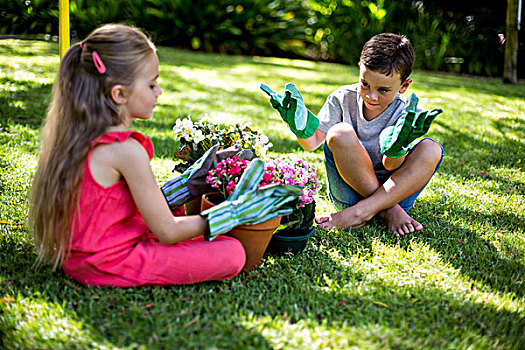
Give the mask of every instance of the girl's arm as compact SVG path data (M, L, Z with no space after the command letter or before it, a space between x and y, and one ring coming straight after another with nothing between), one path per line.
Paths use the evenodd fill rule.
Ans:
M207 224L205 219L198 215L192 216L174 217L168 206L167 202L158 185L155 178L150 165L150 161L146 151L135 139L129 139L122 143L117 143L113 144L112 161L114 169L119 172L126 181L136 204L146 224L152 232L159 240L162 244L172 244L193 238L204 233Z

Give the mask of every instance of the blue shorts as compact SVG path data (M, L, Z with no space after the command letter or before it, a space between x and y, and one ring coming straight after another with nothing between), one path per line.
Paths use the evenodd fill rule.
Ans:
M341 211L358 203L358 202L364 198L359 194L343 180L338 171L331 151L325 142L323 150L328 184L328 193L334 207L337 211ZM417 197L426 186L424 186L421 190L400 202L399 205L407 212L411 209ZM383 175L378 177L378 181L382 184L389 178L394 171L388 171ZM441 147L442 151L441 159L433 172L435 173L439 167L443 158L444 151L441 145L437 141L433 140L435 142ZM419 145L419 141L409 152L409 154Z

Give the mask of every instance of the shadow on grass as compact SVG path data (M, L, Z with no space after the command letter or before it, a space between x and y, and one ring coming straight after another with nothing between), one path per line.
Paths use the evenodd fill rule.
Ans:
M503 339L508 336L519 337L521 332L515 328L514 322L524 323L523 317L519 313L506 311L502 313L494 306L482 305L457 298L454 294L431 286L419 285L396 285L382 281L375 272L374 281L362 270L335 262L327 253L330 249L330 240L327 240L328 246L309 254L310 263L325 267L314 275L305 274L293 267L292 263L283 266L277 273L294 275L293 279L286 280L289 285L281 296L275 296L281 305L271 316L288 315L293 322L298 322L307 315L320 322L324 322L328 325L337 326L343 322L347 325L359 327L380 324L394 331L403 341L403 348L419 348L441 339L430 339L427 331L431 328L447 333L446 328L451 329L450 336L459 338L469 333ZM369 236L360 242L354 253L360 254L367 247L372 250ZM345 247L338 252L345 255ZM281 288L276 284L269 288ZM270 289L266 294L275 294ZM503 320L509 318L514 321L508 322ZM338 292L327 291L338 288ZM300 266L305 266L302 260Z
M468 276L474 281L481 283L484 289L501 293L513 293L519 298L525 297L525 266L521 262L525 253L510 241L513 237L507 237L509 233L525 226L525 219L518 214L510 213L497 215L475 212L455 204L419 202L415 212L410 213L416 217L425 213L431 213L440 219L433 221L429 221L430 227L414 235L414 240L427 244L440 254L444 260ZM483 231L472 231L454 223L458 218L463 218L462 221L468 221L470 225L475 224L488 228ZM482 237L486 235L497 235L494 243ZM451 213L448 220L445 212Z
M378 345L415 349L432 346L443 347L455 346L451 341L468 341L467 335L479 343L519 348L525 345L525 341L520 332L525 325L525 321L519 313L455 296L453 292L420 283L401 285L383 280L379 271L367 271L365 266L343 263L329 253L336 251L344 258L350 258L352 254L371 254L375 233L362 232L355 237L344 237L340 234L317 233L304 252L294 257L276 257L274 263L266 259L260 268L251 274L243 274L226 282L211 282L188 286L154 287L115 289L81 286L70 280L61 272L52 274L46 267L29 274L34 257L30 243L23 244L3 239L1 251L11 251L11 255L0 255L1 265L8 267L1 272L2 280L12 282L1 288L13 296L19 293L24 297L39 295L38 302L62 305L68 315L83 324L83 331L93 340L118 346L142 345L148 348L273 348L273 343L260 333L267 327L279 329L278 339L285 344L303 327L314 333L305 324L334 329L335 334L341 333L350 346L370 342L371 336ZM4 328L6 339L10 338L17 330ZM286 330L285 323L296 325L293 330ZM332 346L337 346L337 340L325 339ZM396 246L391 239L384 244ZM69 345L79 346L72 341Z
M248 107L254 106L263 106L269 111L277 112L272 109L267 96L259 87L260 83L267 82L267 74L260 71L255 71L249 78L250 81L256 80L253 84L253 90L248 90L243 87L234 88L235 84L218 86L213 86L205 81L192 80L184 77L174 69L161 74L164 81L161 86L165 92L178 92L184 90L187 95L190 90L199 93L199 97L191 96L191 103L206 104L208 114L217 110L222 110L229 107L239 105L244 105ZM247 80L245 71L226 70L222 73L228 76L230 80L242 83ZM323 104L327 95L321 92L308 92L309 100L320 100ZM171 101L164 104L177 108L184 104L184 101ZM315 104L309 103L308 107L315 112L321 108L322 104ZM293 81L293 75L288 76L279 76L278 78L283 81ZM284 89L284 86L272 86L273 89L282 93ZM203 67L203 71L214 72L214 67ZM309 80L301 77L302 84L307 87ZM312 78L311 83L320 83ZM164 97L160 96L159 101L162 103Z
M330 67L337 66L337 64L330 64L304 60L300 59L295 60L282 58L259 56L226 55L213 53L206 53L181 49L174 49L167 47L160 47L158 50L158 55L161 62L168 66L209 69L218 69L230 68L233 66L247 64L266 70L279 69L289 69L291 68L307 72L313 71L318 72L320 67L324 71L330 71Z
M27 57L55 56L59 53L58 43L54 43L42 40L35 39L31 40L28 36L28 38L16 39L0 39L0 50L4 55Z
M469 91L474 91L478 94L487 94L496 96L507 97L525 98L525 89L516 89L516 87L508 84L504 84L500 78L494 78L467 76L462 76L458 79L451 79L451 74L421 71L413 73L415 77L414 79L417 86L424 90L436 92L436 91L445 92L455 91L458 93L462 93L458 89L463 90L465 94L469 94Z
M31 82L25 82L17 81L14 83L3 76L0 80L0 85L16 85L16 91L11 92L1 91L0 98L0 105L2 105L2 118L5 120L10 119L15 123L35 129L39 128L45 116L52 88L52 84L42 84Z
M511 122L504 120L494 122L502 134L501 137L479 135L475 133L462 132L450 126L439 121L434 122L446 131L433 131L432 134L437 136L445 151L445 166L440 167L439 172L444 172L452 175L464 177L466 179L479 176L486 178L486 175L503 182L507 186L503 186L502 190L505 191L505 187L518 188L520 193L525 194L525 189L521 183L512 181L511 179L504 179L488 172L492 165L501 168L515 168L522 171L525 170L525 165L522 161L522 156L525 152L525 143L519 140L506 136L505 131L511 128L523 133L525 120L511 120ZM481 171L485 171L488 174L482 174Z
M502 293L512 293L519 298L525 297L525 266L520 262L525 256L525 252L510 241L513 237L505 236L505 232L510 232L525 227L525 219L518 214L508 214L492 215L474 212L458 206L444 203L428 202L418 200L409 214L419 220L427 227L423 230L414 234L402 236L394 236L387 231L382 220L374 218L369 224L369 231L355 229L350 232L355 238L358 250L352 249L348 250L349 255L371 251L371 239L378 239L386 245L397 245L406 250L412 241L419 242L427 245L439 253L443 261L449 263L471 279L482 284L484 290ZM476 222L491 228L482 232L472 231L459 226L452 221L458 218L464 218L471 224ZM497 243L493 244L482 237L486 232L498 235ZM446 217L445 211L453 213L449 221L441 218Z
M507 118L502 118L492 121L494 128L498 130L501 134L504 139L509 139L507 135L510 133L515 134L518 140L525 140L525 120L517 117L509 117ZM520 143L513 138L512 140L516 146Z

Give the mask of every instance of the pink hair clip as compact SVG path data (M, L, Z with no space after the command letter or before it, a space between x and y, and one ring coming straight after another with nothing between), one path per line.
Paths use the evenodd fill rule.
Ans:
M92 51L94 52L92 54L94 63L97 69L100 74L104 74L106 72L106 68L103 62L100 57L96 51Z

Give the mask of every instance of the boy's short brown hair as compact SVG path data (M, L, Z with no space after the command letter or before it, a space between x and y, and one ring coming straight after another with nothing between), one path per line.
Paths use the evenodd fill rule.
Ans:
M395 74L400 74L401 82L405 81L411 73L415 56L413 48L409 40L404 36L391 33L383 33L374 36L365 43L361 53L360 62L365 65L367 69L391 76Z

